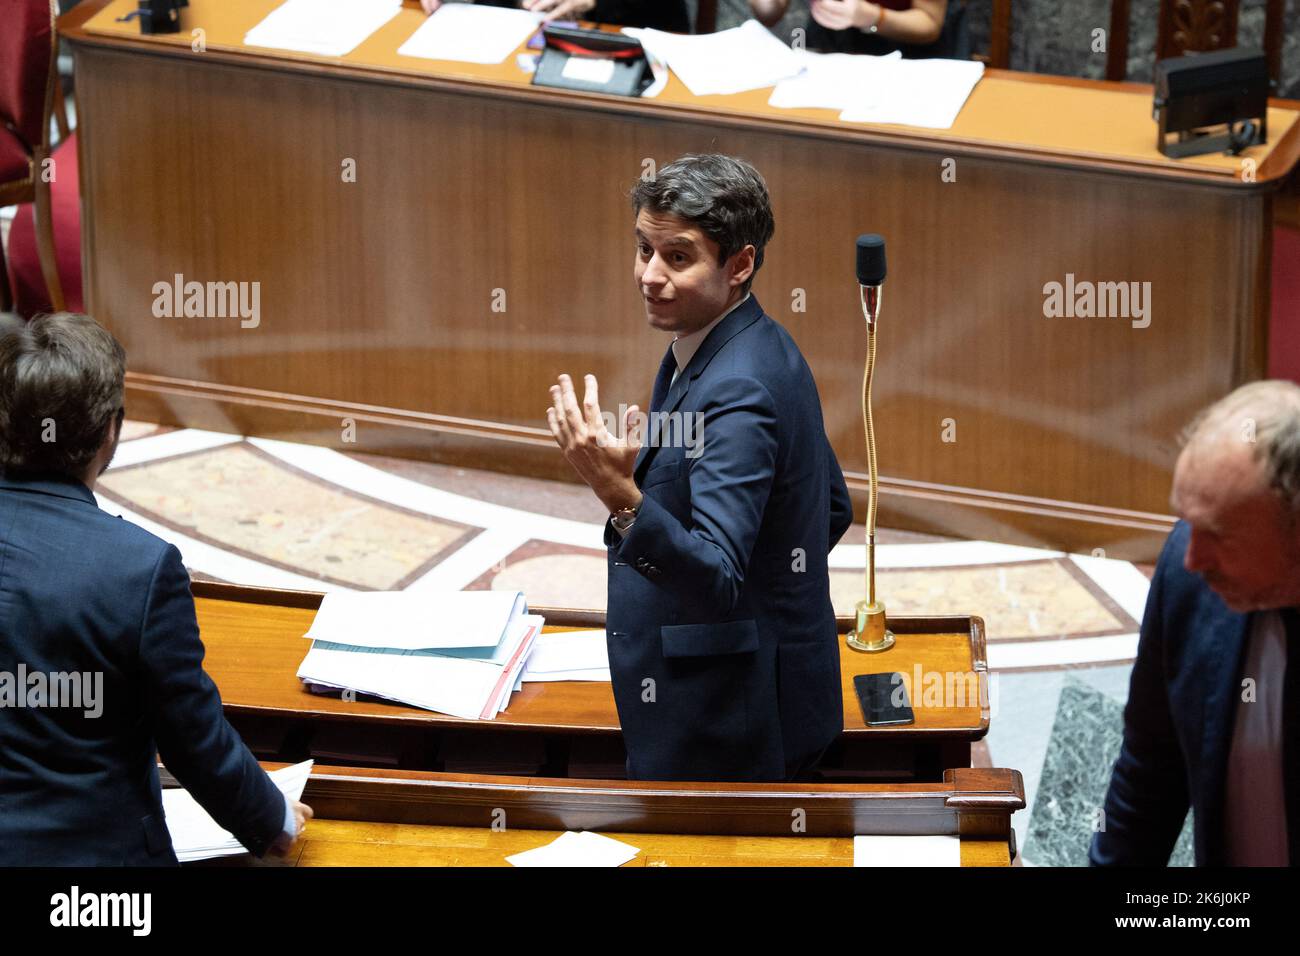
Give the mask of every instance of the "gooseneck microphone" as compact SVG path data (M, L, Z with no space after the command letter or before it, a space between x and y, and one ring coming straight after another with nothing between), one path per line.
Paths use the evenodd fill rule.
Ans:
M879 313L882 288L886 273L885 241L879 234L865 234L858 237L856 244L856 274L859 285L863 312L868 324L869 329L874 329Z
M867 541L866 582L867 598L856 603L855 628L846 643L853 649L868 652L884 651L894 645L894 635L888 630L884 603L877 600L875 582L875 542L878 484L877 460L871 404L871 396L876 350L876 331L886 270L885 241L879 234L866 234L858 237L856 244L856 271L863 314L867 324L868 346L863 385L862 406L869 472L869 492L866 525Z

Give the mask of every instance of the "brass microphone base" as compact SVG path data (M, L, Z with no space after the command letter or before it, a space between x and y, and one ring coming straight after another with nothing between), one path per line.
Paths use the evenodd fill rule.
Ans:
M895 636L887 627L885 606L880 602L872 603L864 599L856 603L856 622L854 630L847 639L848 646L857 651L871 653L883 652L894 646Z

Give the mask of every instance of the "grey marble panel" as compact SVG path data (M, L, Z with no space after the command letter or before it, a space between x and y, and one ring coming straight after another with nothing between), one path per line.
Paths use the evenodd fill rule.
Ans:
M1107 694L1067 674L1060 692L1055 719L1040 775L1024 850L1025 862L1042 866L1085 866L1090 843L1121 742L1123 726L1122 704ZM1171 857L1170 866L1188 866L1193 863L1190 814Z

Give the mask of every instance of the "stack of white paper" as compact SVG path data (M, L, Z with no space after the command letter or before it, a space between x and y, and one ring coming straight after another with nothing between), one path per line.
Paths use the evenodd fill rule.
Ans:
M568 632L554 632L541 635L534 644L521 677L521 681L610 681L606 636L604 630L584 630Z
M220 827L186 790L177 788L162 791L162 799L166 822L177 858L181 863L240 854L247 851L232 834ZM273 771L269 775L281 792L295 801L300 800L313 764L309 760L299 764Z
M465 650L478 647L480 658L500 644L509 625L526 611L526 599L521 591L499 591L398 592L331 592L326 594L306 636L310 639L377 648Z
M797 54L755 20L751 19L738 27L710 34L683 35L645 28L625 28L622 32L638 39L649 53L667 63L694 95L729 94L772 86L784 78L797 74L802 66Z
M352 51L401 10L401 0L288 0L245 34L245 45L291 50L325 56L343 56Z
M798 75L781 80L774 89L769 99L769 105L780 108L822 108L842 110L863 102L871 102L889 92L889 66L902 57L896 52L883 56L859 55L837 53L825 54L804 50L795 50L803 69Z
M841 111L840 118L844 122L889 123L943 129L951 127L983 73L983 64L977 61L938 59L907 60L899 59L884 66L885 75L881 79L881 95L868 92Z
M640 849L590 831L567 831L550 844L506 857L506 861L517 867L618 867L635 858Z
M400 55L423 58L489 64L501 63L536 31L543 15L517 9L452 3L443 5L397 50Z
M520 687L525 661L545 622L541 616L528 614L522 592L471 591L441 593L388 592L327 594L306 637L314 641L296 675L314 688L352 691L468 719L491 719L506 708L511 692Z

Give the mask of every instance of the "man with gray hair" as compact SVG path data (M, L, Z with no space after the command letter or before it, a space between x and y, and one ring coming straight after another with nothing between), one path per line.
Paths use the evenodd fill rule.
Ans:
M827 437L812 372L788 332L766 314L749 289L775 227L767 187L758 171L742 160L717 154L684 156L634 187L634 277L650 327L673 334L652 390L650 441L643 446L636 405L625 416L628 438L615 438L603 424L595 376L589 374L581 407L567 374L552 389L547 421L564 455L611 513L605 529L608 563L607 641L613 689L633 779L782 780L808 772L843 728L838 635L829 593L827 555L853 520L847 487Z
M1194 814L1195 857L1198 865L1300 865L1300 551L1300 386L1284 381L1262 381L1243 386L1200 414L1189 427L1175 470L1171 506L1180 519L1166 543L1152 581L1125 714L1124 739L1105 801L1103 822L1091 845L1090 860L1097 865L1165 865L1190 807Z

